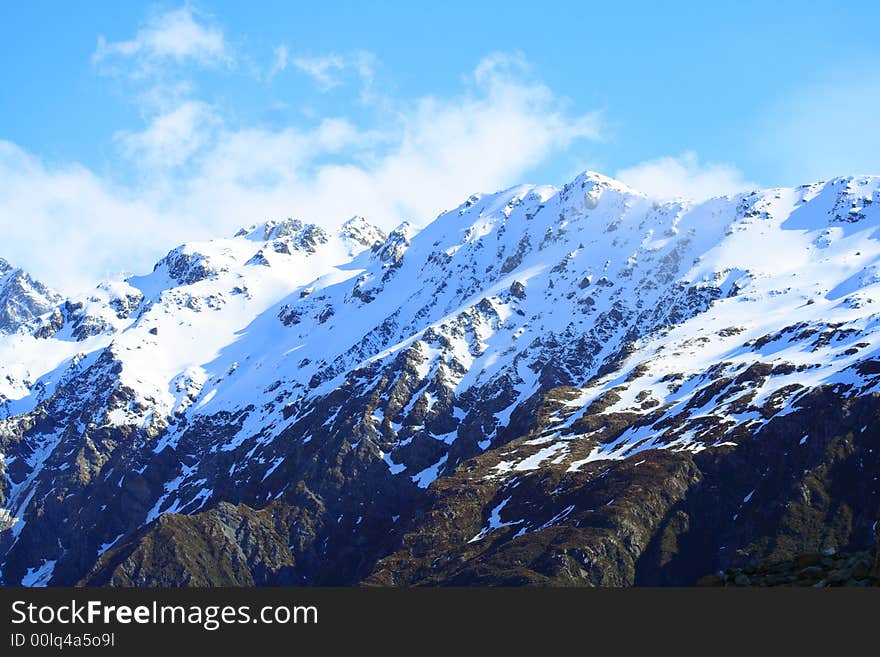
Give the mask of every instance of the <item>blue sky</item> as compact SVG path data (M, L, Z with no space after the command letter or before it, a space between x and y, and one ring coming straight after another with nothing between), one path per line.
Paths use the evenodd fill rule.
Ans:
M422 224L475 191L491 191L520 182L563 184L582 169L596 169L658 196L707 196L760 186L792 185L839 175L880 172L880 8L872 2L625 3L411 2L202 2L187 3L47 2L3 3L0 12L0 229L0 255L27 267L56 286L72 289L127 267L141 271L176 243L230 233L238 226L290 214L331 227L358 213L387 228L406 218Z

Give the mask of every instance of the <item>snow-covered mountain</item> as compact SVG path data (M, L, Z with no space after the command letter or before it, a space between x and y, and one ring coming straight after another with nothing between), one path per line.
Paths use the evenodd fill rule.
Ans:
M32 279L28 274L21 269L16 269L5 260L0 257L0 335L14 332L21 326L30 320L52 309L60 301L60 296L41 283Z
M615 181L588 171L564 187L524 186L471 198L420 229L405 223L387 235L358 216L334 233L291 219L252 226L230 238L176 247L147 275L104 284L82 297L63 300L26 276L0 268L0 578L3 584L154 584L687 583L716 568L822 548L870 545L880 506L880 404L880 178L858 177L690 203L655 201Z

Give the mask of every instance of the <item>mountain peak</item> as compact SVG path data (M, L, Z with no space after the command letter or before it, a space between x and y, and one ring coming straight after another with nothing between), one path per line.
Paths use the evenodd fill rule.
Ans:
M386 233L376 226L367 221L363 216L356 215L344 222L340 230L340 236L348 238L364 246L369 247L373 246L377 242L384 242L387 238Z
M32 319L47 312L61 300L61 296L40 282L34 279L22 269L16 268L4 259L0 257L0 334L14 332L20 327Z
M269 220L261 223L253 224L249 227L240 229L235 235L235 237L246 237L254 241L269 241L275 239L287 237L295 234L302 230L305 224L301 220L293 218L288 218L280 220Z
M646 196L641 192L634 189L619 180L610 177L592 170L586 170L578 175L569 183L565 187L565 189L576 188L586 189L589 188L599 188L612 190L622 194L637 196Z

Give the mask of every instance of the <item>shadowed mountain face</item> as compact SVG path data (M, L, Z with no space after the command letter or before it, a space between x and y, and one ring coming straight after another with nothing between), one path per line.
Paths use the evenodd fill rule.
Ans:
M252 226L230 238L174 248L148 275L102 284L85 296L33 305L0 340L0 583L29 585L514 584L579 585L690 584L712 571L825 550L865 550L872 545L880 503L880 304L880 178L844 178L793 189L776 189L707 201L659 203L599 174L585 173L563 188L523 186L490 195L476 195L419 230L405 223L387 235L357 216L335 233L291 219Z

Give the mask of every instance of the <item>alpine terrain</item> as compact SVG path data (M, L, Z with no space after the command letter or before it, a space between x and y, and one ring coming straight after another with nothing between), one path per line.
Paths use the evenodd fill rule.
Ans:
M406 222L388 234L357 216L333 233L296 219L273 220L242 229L236 236L175 247L146 275L106 282L76 298L64 298L0 259L0 583L7 585L575 585L580 586L689 585L719 570L741 575L793 562L799 584L832 583L815 564L834 554L871 555L840 559L835 582L870 583L880 497L880 177L847 177L790 189L773 189L695 203L658 201L590 171L561 188L526 185L471 198L419 229Z

